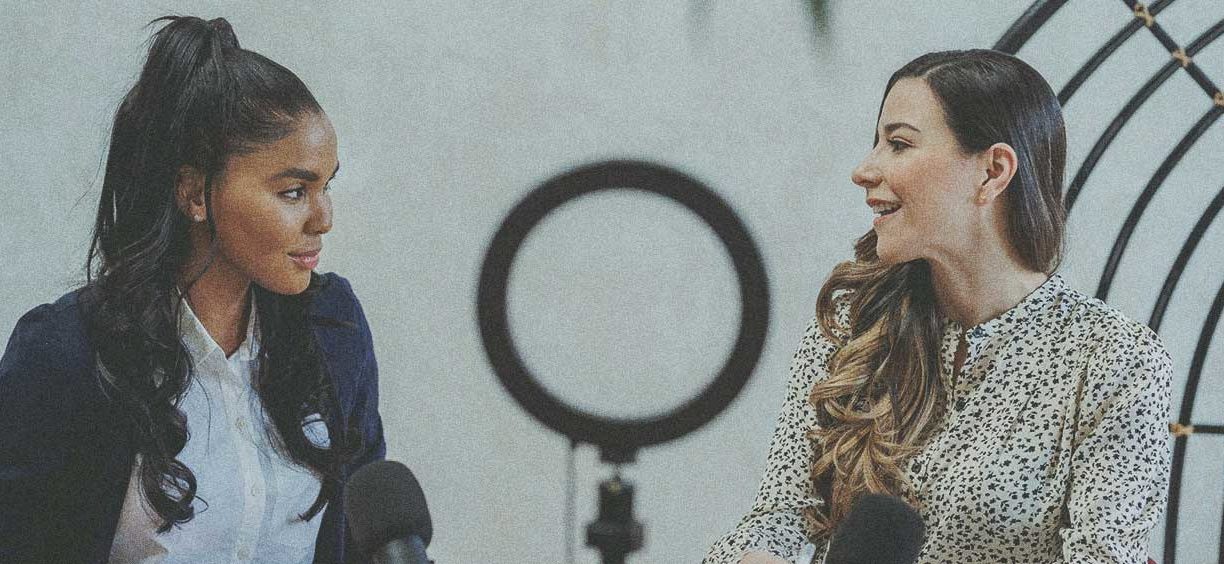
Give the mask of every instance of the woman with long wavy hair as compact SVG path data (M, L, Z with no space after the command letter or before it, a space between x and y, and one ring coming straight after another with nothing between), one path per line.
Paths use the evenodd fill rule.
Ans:
M84 287L29 312L16 325L0 365L0 562L341 562L355 558L346 552L347 529L338 502L343 479L356 467L384 456L385 446L377 405L377 371L368 324L348 283L338 275L314 273L333 216L328 184L338 169L335 133L326 114L301 80L286 68L241 46L226 20L166 16L153 38L139 79L124 97L115 116Z
M1065 214L1061 201L1066 137L1059 104L1044 78L1014 56L984 49L925 54L896 71L886 86L870 152L851 175L876 215L872 229L856 243L854 260L837 265L818 294L815 317L795 357L787 397L771 445L764 478L751 512L710 550L706 563L779 563L792 561L805 543L816 544L818 558L854 504L866 494L894 495L915 508L926 528L918 563L1081 562L1145 562L1148 536L1163 513L1169 470L1168 429L1171 361L1160 339L1149 329L1073 289L1055 272L1062 256Z

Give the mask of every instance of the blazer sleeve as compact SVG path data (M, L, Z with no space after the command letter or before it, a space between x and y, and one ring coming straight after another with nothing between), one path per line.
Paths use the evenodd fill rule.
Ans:
M386 445L379 408L379 378L377 361L374 350L372 334L362 308L357 298L346 280L345 283L353 302L362 342L363 358L354 402L353 415L360 423L363 441L363 450L351 467L354 470L372 461L385 459Z
M385 458L386 446L382 423L378 408L379 394L378 369L370 328L360 303L347 280L335 274L328 274L328 294L320 302L324 314L352 325L347 328L325 330L323 340L335 376L345 423L360 432L361 448L357 455L345 468L346 477L365 464ZM356 550L340 503L333 503L327 509L320 534L320 544L316 546L316 562L345 562L349 564L366 563L365 559Z
M39 561L55 556L74 561L92 560L100 545L108 546L103 516L113 503L113 493L105 485L105 464L97 455L113 451L106 429L109 423L97 411L96 398L90 398L93 371L88 363L89 356L77 317L64 314L65 305L41 305L19 319L0 361L0 562Z

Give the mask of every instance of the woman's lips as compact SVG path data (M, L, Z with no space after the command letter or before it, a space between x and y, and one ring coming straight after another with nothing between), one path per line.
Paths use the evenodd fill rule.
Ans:
M291 259L301 267L307 270L312 270L316 268L319 260L320 250L316 250L305 253L290 253Z

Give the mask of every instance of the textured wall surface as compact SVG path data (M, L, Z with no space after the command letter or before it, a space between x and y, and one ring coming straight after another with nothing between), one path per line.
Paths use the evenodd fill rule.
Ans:
M611 158L642 158L673 166L708 184L736 208L763 251L774 297L769 339L754 378L723 416L691 436L645 451L623 473L637 485L637 515L647 526L647 544L633 562L693 562L749 508L759 478L794 347L812 315L816 292L833 264L849 257L852 240L869 228L870 213L848 174L868 149L882 88L892 70L925 51L993 45L1028 2L830 2L824 27L814 26L804 2L532 0L520 2L391 2L375 5L209 2L61 3L57 9L7 2L0 9L0 203L0 334L7 335L21 313L78 285L101 181L110 118L140 68L150 19L169 12L228 17L243 45L291 68L312 88L337 128L342 169L333 184L336 215L320 267L350 278L371 321L381 368L388 455L415 470L430 501L436 531L431 555L440 562L561 562L564 554L567 441L535 423L502 391L483 354L475 319L476 280L484 250L505 213L535 185L578 164ZM735 279L726 255L701 222L665 199L618 192L581 200L557 211L530 237L515 268L510 294L513 331L530 365L557 394L608 416L655 414L689 397L724 360L738 319ZM1072 214L1068 259L1062 271L1072 285L1092 294L1110 245L1135 197L1168 151L1210 104L1186 76L1176 76L1143 108L1102 161ZM1141 223L1109 301L1145 322L1176 250L1224 178L1224 129L1217 123L1176 169ZM1150 36L1139 34L1111 59L1067 106L1070 175L1124 101L1169 57ZM1120 1L1068 5L1020 52L1059 88L1103 41L1131 17ZM1188 463L1180 561L1207 562L1218 544L1224 458L1214 437L1194 437ZM1221 280L1224 232L1214 226L1185 274L1162 329L1183 381L1207 307ZM1184 44L1224 14L1216 0L1181 0L1159 19ZM584 446L576 456L577 530L595 515L596 483L612 473ZM1217 335L1196 412L1221 413L1221 340ZM1218 82L1224 80L1224 41L1195 58ZM579 563L598 561L577 539Z

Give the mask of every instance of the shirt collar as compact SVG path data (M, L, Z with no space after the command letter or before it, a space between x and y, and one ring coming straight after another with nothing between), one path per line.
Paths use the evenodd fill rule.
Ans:
M179 314L179 332L186 349L193 359L201 360L212 354L218 354L225 361L224 352L207 331L198 318L185 298L180 301ZM255 302L252 297L250 305L245 337L240 347L227 359L233 361L254 361L258 356L260 348Z
M979 340L1001 332L1005 333L1032 315L1041 311L1056 302L1066 289L1066 283L1060 275L1055 273L1014 306L994 318L967 329L951 318L944 316L944 320L947 332L958 335L965 330L967 340Z

